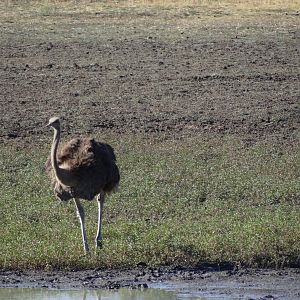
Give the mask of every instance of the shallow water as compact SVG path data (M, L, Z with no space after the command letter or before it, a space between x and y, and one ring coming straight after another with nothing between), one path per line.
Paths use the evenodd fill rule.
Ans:
M190 295L179 295L174 292L157 289L132 290L128 289L110 290L62 290L40 289L18 288L0 288L0 299L3 300L178 300L182 299L187 300L203 300L208 298L197 297Z

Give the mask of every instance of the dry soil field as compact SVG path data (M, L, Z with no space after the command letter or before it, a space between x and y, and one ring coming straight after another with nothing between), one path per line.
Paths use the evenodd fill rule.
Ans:
M201 5L172 7L140 6L103 6L98 5L75 8L46 4L37 8L33 5L1 4L0 63L0 99L1 103L0 136L2 142L27 138L36 140L48 133L44 128L49 116L60 115L65 121L65 133L76 133L93 134L105 131L111 133L153 133L164 137L171 136L176 138L204 133L225 135L232 134L251 140L270 138L291 142L299 137L299 13L294 8L296 1L287 8L272 6L255 10L254 6L239 8L232 4L207 6L205 2Z

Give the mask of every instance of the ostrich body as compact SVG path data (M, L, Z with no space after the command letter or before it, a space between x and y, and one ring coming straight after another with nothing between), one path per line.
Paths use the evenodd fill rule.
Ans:
M97 234L95 239L96 247L97 248L102 246L102 218L105 195L106 194L117 190L120 178L119 171L116 163L116 159L113 148L108 144L97 142L93 139L87 138L76 138L63 145L58 152L58 145L60 141L60 121L56 116L49 120L47 127L52 127L54 130L54 136L52 145L50 158L46 161L46 170L52 180L52 183L56 197L63 201L73 199L77 209L77 213L80 221L84 249L85 253L89 253L89 248L87 240L85 225L85 216L84 209L80 202L80 199L92 200L96 195L98 204L98 225Z

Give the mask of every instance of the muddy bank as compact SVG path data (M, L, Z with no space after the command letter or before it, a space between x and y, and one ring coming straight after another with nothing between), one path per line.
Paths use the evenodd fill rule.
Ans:
M179 293L186 293L195 295L206 296L220 295L234 297L240 297L250 299L295 299L300 298L300 269L294 269L273 270L269 269L241 269L225 266L207 265L192 269L179 267L172 268L166 267L153 268L142 265L132 269L107 270L95 269L76 271L12 271L4 270L0 271L0 287L37 288L64 289L108 289L131 288L160 288L177 291Z

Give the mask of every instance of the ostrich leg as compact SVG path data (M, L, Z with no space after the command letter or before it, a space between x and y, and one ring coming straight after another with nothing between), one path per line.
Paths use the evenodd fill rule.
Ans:
M84 209L79 200L80 199L74 198L74 202L76 206L77 210L77 214L79 218L80 222L82 235L83 243L85 254L89 254L89 245L88 247L86 232L85 225L84 220L85 222L85 216Z
M98 225L97 234L95 240L96 248L102 248L102 235L101 230L102 232L102 220L104 203L105 196L104 198L104 193L102 190L98 196L97 195L98 209Z

